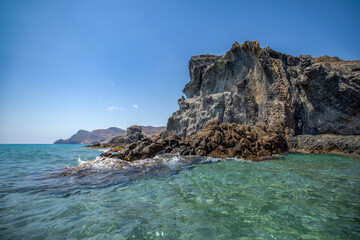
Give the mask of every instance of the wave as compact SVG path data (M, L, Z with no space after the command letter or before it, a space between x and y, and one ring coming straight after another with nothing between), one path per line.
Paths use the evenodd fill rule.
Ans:
M67 197L81 192L80 189L86 189L101 188L116 185L127 185L144 178L161 177L177 174L184 169L194 168L198 164L207 164L225 161L231 161L250 162L240 159L227 159L225 160L216 158L200 156L182 156L178 154L161 154L153 158L138 160L131 162L119 159L99 156L92 160L88 161L83 161L80 156L77 160L79 165L72 167L66 167L50 169L32 173L24 176L15 183L8 186L3 186L2 191L7 192L24 192L57 195L63 197Z
M252 162L242 159L238 159L234 158L228 159L223 160L223 159L201 156L190 155L188 156L182 156L179 154L162 154L154 157L141 160L132 161L132 162L119 159L99 156L93 160L87 161L80 161L78 166L71 169L76 171L93 170L125 169L148 169L168 168L172 170L176 169L180 169L186 166L197 164L201 164L214 163L222 161L227 161L232 160L242 162Z

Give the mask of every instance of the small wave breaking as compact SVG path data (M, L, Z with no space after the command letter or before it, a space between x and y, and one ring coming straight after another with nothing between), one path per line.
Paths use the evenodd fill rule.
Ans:
M111 149L110 148L106 148L104 149L100 149L97 151L102 152L107 152Z
M242 159L227 159L225 160L217 158L201 156L190 155L186 156L182 156L179 154L160 154L153 158L149 158L141 160L131 161L127 161L120 159L116 158L112 158L101 156L96 157L94 160L87 161L83 161L79 158L78 162L78 166L71 168L67 169L68 171L75 172L90 170L106 170L117 169L115 170L128 169L136 170L142 169L146 171L156 170L160 168L167 168L171 170L179 170L184 167L191 165L198 164L204 164L213 163L232 160L242 162L252 162Z
M101 188L116 185L126 185L143 178L159 176L161 177L179 173L181 170L194 167L198 164L207 164L233 160L243 162L250 162L239 159L223 159L201 156L183 156L179 154L160 154L155 157L131 162L115 158L110 158L99 156L92 160L84 161L79 156L77 159L78 165L74 167L64 167L61 169L51 169L41 172L29 174L26 178L26 181L20 181L13 186L9 187L8 191L16 191L49 194L53 194L65 197L80 193L80 189L97 188Z

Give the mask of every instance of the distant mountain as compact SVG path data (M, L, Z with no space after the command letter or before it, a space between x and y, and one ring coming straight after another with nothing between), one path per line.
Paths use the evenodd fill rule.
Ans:
M80 130L75 134L68 139L66 140L61 139L54 142L54 144L91 144L99 142L106 142L112 139L113 137L126 134L126 130L120 128L112 127L111 128L105 129L98 129L90 132L85 130Z
M149 134L153 134L161 131L166 129L166 126L155 127L151 126L140 126L144 132L145 132Z
M91 144L101 142L106 142L110 141L113 137L126 135L126 130L119 128L113 127L111 127L107 129L100 129L94 130L90 132L85 130L80 130L75 134L68 139L64 140L60 139L54 142L54 144ZM143 130L149 134L152 134L163 130L167 128L164 126L159 127L145 126L140 126Z

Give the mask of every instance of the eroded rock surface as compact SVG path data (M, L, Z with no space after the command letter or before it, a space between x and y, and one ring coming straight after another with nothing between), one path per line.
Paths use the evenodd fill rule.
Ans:
M102 155L102 159L121 160L126 162L153 157L159 154L199 155L220 158L239 158L255 160L292 150L308 152L336 152L360 154L360 136L345 136L347 135L360 135L360 61L343 61L336 57L325 56L313 58L309 55L291 56L277 52L269 48L261 48L258 42L247 41L241 45L236 42L224 56L206 55L194 56L189 61L190 81L183 90L187 97L183 97L178 100L180 108L169 118L166 131L156 136L141 135L137 129L133 137L123 137L111 142L115 146L122 146Z
M360 156L360 135L353 135L347 136L327 134L321 135L300 135L295 137L291 148L296 151L311 153L325 153L329 152L340 153L355 154Z
M132 127L127 128L127 131L126 136L119 136L114 138L109 141L109 144L126 144L135 142L140 140L148 136L148 134L147 133L143 131L141 127L136 125L130 126Z
M295 135L306 134L338 134L343 135L360 134L360 61L343 61L338 58L326 56L314 58L308 55L302 55L296 57L277 52L269 48L261 48L257 41L247 41L241 45L236 42L224 56L204 55L192 57L189 62L190 80L186 85L183 91L187 97L178 100L180 108L168 119L167 130L169 135L190 136L201 130L208 121L215 118L224 123L235 123L247 125L265 124L270 125L276 125L283 124L294 131Z
M108 142L106 143L98 143L88 146L89 147L98 148L121 147L127 144L139 141L140 140L150 136L144 131L143 131L141 126L134 125L128 128L127 127L126 135L124 136L120 135L113 138Z
M145 138L140 141L128 145L124 148L115 153L108 152L101 155L105 157L117 158L130 161L147 158L151 158L160 153L167 153L185 155L192 155L207 156L219 158L242 158L255 160L265 156L270 156L274 154L282 153L288 150L288 146L283 125L271 126L263 124L255 125L240 125L233 123L221 123L216 119L208 122L204 128L196 134L185 138L175 135L164 138L159 136L154 138Z

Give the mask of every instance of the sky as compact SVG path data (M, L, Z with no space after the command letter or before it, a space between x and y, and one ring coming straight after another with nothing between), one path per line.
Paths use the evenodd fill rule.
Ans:
M66 139L81 129L90 130L113 127L126 128L131 125L165 126L170 115L178 109L177 99L181 97L184 86L189 81L188 62L191 56L209 53L219 55L225 54L235 41L258 40L262 47L270 46L274 50L297 56L301 54L337 56L345 60L360 59L360 0L292 1L234 1L224 0L214 1L186 0L178 1L166 0L162 1L80 0L45 1L31 0L0 0L0 143L51 143L60 138Z

